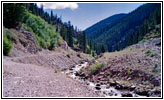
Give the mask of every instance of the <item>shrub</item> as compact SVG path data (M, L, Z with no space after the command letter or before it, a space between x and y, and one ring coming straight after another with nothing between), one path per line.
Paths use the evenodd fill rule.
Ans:
M152 53L151 56L152 57L156 56L157 54L156 53Z
M37 44L37 47L42 48L48 49L47 48L50 50L54 50L57 44L61 44L61 38L59 37L59 33L56 32L56 27L47 23L47 22L38 16L36 16L28 12L26 12L24 19L24 28L31 32L33 32L35 35L36 40Z
M6 35L4 33L3 40L3 54L7 56L11 50L13 46L11 41L8 40Z
M67 57L70 58L71 57L70 54L67 54Z
M61 36L57 36L57 43L60 47L63 43L62 38Z
M148 49L147 49L145 53L146 54L152 54L152 50Z
M4 30L4 34L6 34L7 38L10 40L15 42L16 40L16 36L9 30Z
M57 41L58 40L54 39L52 41L51 39L50 45L48 49L50 50L54 50L56 46Z
M104 67L104 63L99 63L101 64L94 64L89 67L89 71L93 74L95 73L103 67Z

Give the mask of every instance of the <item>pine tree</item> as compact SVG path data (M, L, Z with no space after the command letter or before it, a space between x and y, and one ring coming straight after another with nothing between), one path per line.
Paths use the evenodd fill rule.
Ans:
M68 21L68 27L67 31L68 43L69 46L73 47L73 26L72 26L70 21Z
M67 28L64 26L62 26L60 32L60 33L62 37L65 41L68 41L67 34Z
M87 39L85 31L83 31L83 51L86 52L87 48Z
M3 22L5 27L9 28L13 28L17 27L20 23L22 23L24 15L25 11L26 13L25 4L21 3L4 3L3 6Z

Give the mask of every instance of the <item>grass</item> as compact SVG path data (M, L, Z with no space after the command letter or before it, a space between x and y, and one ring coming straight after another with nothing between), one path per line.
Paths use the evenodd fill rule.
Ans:
M129 76L131 74L131 70L129 68L128 73Z
M140 43L144 43L148 40L144 39L140 41Z
M161 37L161 34L159 33L151 33L153 34L148 34L143 38L147 39L159 37Z
M95 73L103 67L104 67L105 64L103 63L99 63L101 64L94 64L89 67L89 71L93 74Z

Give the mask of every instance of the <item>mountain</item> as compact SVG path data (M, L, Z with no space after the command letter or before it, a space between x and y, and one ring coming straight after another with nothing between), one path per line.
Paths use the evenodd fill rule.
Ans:
M85 30L88 37L90 39L96 42L103 43L107 46L109 52L110 51L121 50L127 46L127 40L132 34L134 35L140 28L144 23L145 20L149 18L149 17L156 9L161 7L161 4L155 3L148 3L139 7L133 11L127 14L120 14L114 15L108 18L101 21L90 27Z
M102 29L103 31L105 27L113 26L114 23L118 21L126 15L127 14L122 13L121 14L117 14L109 17L101 21L86 29L86 33L88 36L89 37L92 39L93 39L97 38L93 36L97 36L101 35L102 31ZM92 35L93 34L95 35Z

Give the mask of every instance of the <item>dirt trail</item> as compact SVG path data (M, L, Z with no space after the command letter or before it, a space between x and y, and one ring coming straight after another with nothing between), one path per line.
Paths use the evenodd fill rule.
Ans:
M56 73L55 72L52 68L48 67L34 65L30 64L26 64L18 63L14 62L9 59L5 58L3 61L3 96L6 97L88 97L93 97L98 96L97 93L95 93L82 84L77 81L72 79L65 75L60 72Z

